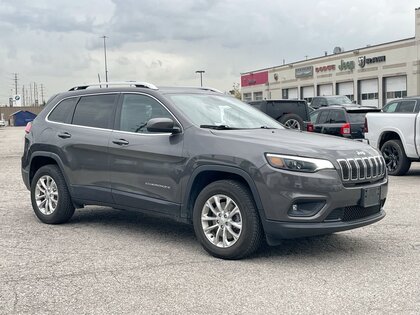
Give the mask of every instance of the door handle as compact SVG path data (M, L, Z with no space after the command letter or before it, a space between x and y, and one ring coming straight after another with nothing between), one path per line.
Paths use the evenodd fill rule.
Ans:
M59 137L63 139L71 138L71 134L67 132L62 132L58 134L58 138Z
M113 143L121 146L123 145L127 145L130 143L127 140L123 139L116 139L112 141Z

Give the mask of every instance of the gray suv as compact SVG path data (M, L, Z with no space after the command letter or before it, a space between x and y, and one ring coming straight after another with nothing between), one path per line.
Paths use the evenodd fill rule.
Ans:
M32 205L36 215L42 222L50 224L64 223L71 218L76 208L82 208L86 205L101 205L121 209L142 211L167 216L179 221L193 224L196 235L206 251L217 257L228 259L238 259L254 253L264 239L271 245L278 244L281 239L334 233L367 225L381 220L385 215L383 208L387 194L387 178L385 162L377 150L363 143L295 130L287 130L276 121L253 107L210 88L158 88L151 84L142 82L108 83L107 87L97 88L93 85L78 86L51 98L43 110L26 130L24 153L22 159L22 174L24 182L31 193Z

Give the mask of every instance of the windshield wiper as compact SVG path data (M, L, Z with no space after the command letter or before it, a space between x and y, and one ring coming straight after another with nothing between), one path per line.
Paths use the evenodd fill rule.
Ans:
M200 128L205 128L219 130L232 130L237 129L239 128L234 128L227 125L200 125Z

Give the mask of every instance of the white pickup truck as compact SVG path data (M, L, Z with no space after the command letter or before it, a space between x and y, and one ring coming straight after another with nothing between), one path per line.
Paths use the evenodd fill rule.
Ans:
M367 113L365 123L365 137L373 147L380 149L387 165L389 175L404 175L409 169L412 161L420 161L420 97L411 97L392 101L385 105L382 113Z

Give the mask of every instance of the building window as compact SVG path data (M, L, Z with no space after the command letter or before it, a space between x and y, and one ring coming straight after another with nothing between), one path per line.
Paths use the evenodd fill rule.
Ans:
M255 101L262 100L263 98L263 92L255 92L253 93L254 95L254 99Z
M369 100L378 99L378 93L364 93L362 94L361 95L361 99L364 100Z
M387 97L387 99L389 99L402 98L407 96L407 91L391 91L386 93Z
M243 93L243 101L252 101L252 94L250 93Z

